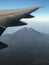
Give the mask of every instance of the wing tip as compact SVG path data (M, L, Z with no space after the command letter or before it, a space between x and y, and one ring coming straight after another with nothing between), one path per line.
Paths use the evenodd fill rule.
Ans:
M34 6L32 7L31 8L35 7L33 8L43 8L45 6Z
M43 8L45 6L38 6L39 8Z

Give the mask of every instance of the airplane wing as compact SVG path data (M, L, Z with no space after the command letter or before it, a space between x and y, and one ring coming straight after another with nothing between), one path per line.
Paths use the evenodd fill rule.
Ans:
M7 10L1 10L0 13L0 25L5 27L18 26L22 25L26 25L27 23L20 21L20 19L25 18L33 18L35 17L29 14L31 13L42 7L43 6L34 6L36 7L27 8L17 9L13 10L15 9Z
M0 10L0 37L4 31L7 27L15 26L26 25L27 23L19 21L21 20L19 19L26 18L33 18L35 17L29 14L35 11L40 8L42 7L40 6L36 6L34 7L21 9L17 9L13 10L14 9L10 10ZM0 42L0 49L8 47L9 46L5 44L1 42Z
M25 18L33 18L35 17L29 14L31 13L42 7L43 6L34 6L36 7L27 8L17 9L13 10L15 9L7 10L0 10L0 36L7 27L16 26L26 25L27 23L20 21L20 19Z

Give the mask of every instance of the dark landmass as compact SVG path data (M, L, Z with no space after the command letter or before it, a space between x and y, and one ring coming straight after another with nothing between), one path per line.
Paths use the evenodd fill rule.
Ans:
M26 28L26 27L12 34L2 35L0 40L8 45L9 46L1 51L0 49L0 64L3 65L49 65L49 36L47 35L34 30L35 29L30 28Z

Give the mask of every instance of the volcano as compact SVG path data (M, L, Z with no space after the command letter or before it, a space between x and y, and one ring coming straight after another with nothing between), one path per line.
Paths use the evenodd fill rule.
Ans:
M1 36L0 40L8 45L9 46L1 51L0 52L0 61L1 59L0 63L3 65L3 61L4 63L4 65L45 65L49 64L49 36L45 34L39 32L31 28L28 28L26 27L14 33L10 34L6 34ZM4 57L5 59L6 60L3 59Z

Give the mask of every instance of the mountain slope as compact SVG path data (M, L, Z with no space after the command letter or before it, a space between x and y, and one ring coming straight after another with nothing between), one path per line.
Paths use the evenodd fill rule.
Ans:
M26 27L12 34L7 34L7 35L4 35L1 37L1 39L0 39L2 42L5 42L6 44L8 44L8 48L6 50L4 50L4 56L1 53L3 53L3 52L0 52L1 55L0 56L3 56L4 58L6 58L6 61L8 59L8 62L5 61L5 64L4 65L7 65L6 63L8 63L8 65L15 65L16 64L16 65L32 65L33 64L33 65L43 65L46 64L46 65L49 64L49 37L44 34L41 33L39 32L34 30L34 29L31 28L27 28ZM10 63L13 61L13 64ZM7 55L5 55L5 51ZM2 61L4 61L3 58ZM11 59L12 57L13 59ZM10 58L10 61L9 58ZM9 63L8 62L9 62Z

